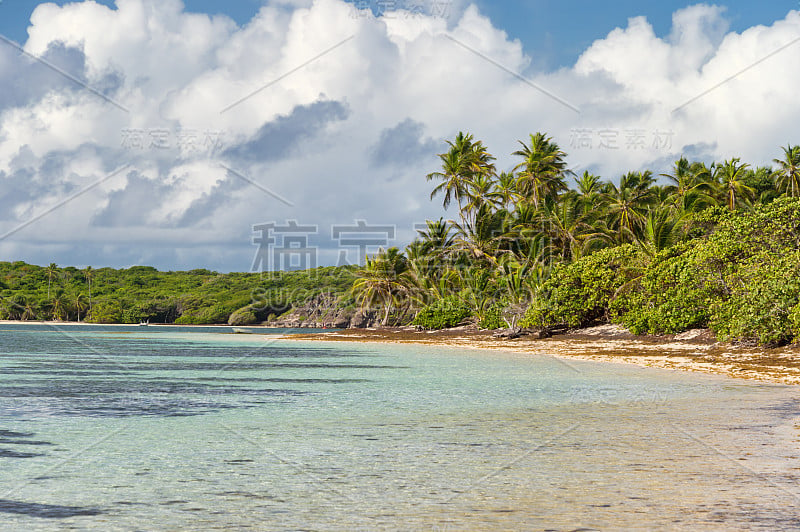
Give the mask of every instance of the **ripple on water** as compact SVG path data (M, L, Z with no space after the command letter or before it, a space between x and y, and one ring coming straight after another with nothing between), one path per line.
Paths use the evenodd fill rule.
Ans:
M147 333L94 337L73 330L91 349L71 338L31 333L25 339L0 331L0 343L13 346L0 359L0 415L17 412L0 433L0 484L27 483L14 500L0 500L0 523L13 518L18 530L36 529L36 520L81 518L58 526L91 528L218 529L427 529L439 525L450 530L489 529L589 530L602 529L773 529L800 527L796 514L797 470L789 470L778 424L798 416L798 401L783 389L736 384L720 379L614 366L576 364L578 371L532 357L404 347L302 347L277 343L251 357L253 346L209 334L150 339Z
M67 506L48 504L26 502L4 499L0 499L0 513L17 514L40 518L61 519L78 516L96 516L105 513L97 508L73 506Z

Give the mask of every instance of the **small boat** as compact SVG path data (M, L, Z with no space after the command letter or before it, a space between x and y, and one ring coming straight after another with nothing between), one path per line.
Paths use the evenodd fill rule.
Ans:
M254 334L253 332L247 329L235 327L233 327L232 330L234 334Z

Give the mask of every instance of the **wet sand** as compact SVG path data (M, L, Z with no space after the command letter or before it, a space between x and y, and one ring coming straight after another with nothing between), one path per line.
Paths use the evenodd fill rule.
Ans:
M325 333L291 335L288 339L360 342L423 344L459 348L498 350L558 357L566 361L572 359L634 364L649 367L719 374L767 382L800 385L800 345L772 349L739 346L715 341L707 330L688 331L677 335L659 336L636 336L617 326L606 325L579 330L545 339L535 339L532 335L515 339L495 338L491 332L463 329L454 329L442 331L416 331L410 328L351 329Z
M495 338L492 332L465 328L459 328L440 331L417 331L410 327L336 330L330 332L286 335L285 339L363 342L423 344L459 348L498 350L558 357L566 361L572 359L634 364L649 367L719 374L768 382L796 385L800 384L800 345L777 348L749 347L716 341L708 330L693 330L676 335L654 336L636 336L619 326L604 325L574 331L545 339L536 339L532 335L515 339ZM0 323L16 323L30 325L99 325L73 322L9 321L4 320ZM245 327L257 335L262 326L252 325ZM231 329L226 325L205 325L200 327L217 327ZM174 327L174 325L150 324L150 326ZM128 324L133 328L139 328L139 324Z

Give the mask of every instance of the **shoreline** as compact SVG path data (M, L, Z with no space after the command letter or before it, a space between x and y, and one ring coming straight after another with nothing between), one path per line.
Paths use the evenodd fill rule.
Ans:
M577 330L543 339L526 336L514 339L494 337L493 332L462 328L434 331L417 331L409 327L390 327L359 329L340 329L327 332L303 332L286 335L269 334L270 338L301 341L335 341L386 344L410 344L509 352L556 357L563 360L580 360L634 365L681 371L691 371L785 385L800 385L800 346L789 346L778 348L746 347L715 341L707 330L694 330L675 335L655 336L636 336L619 326L604 325ZM143 328L138 324L98 324L85 322L0 320L0 324L53 325L84 325L89 326ZM187 327L231 329L230 325L196 325L148 324L153 328ZM252 330L251 336L262 336L260 329L275 329L262 324L243 327Z
M800 385L800 347L787 347L770 349L743 347L710 340L707 331L698 330L662 337L636 336L617 326L607 325L580 330L546 339L535 339L529 336L515 339L496 338L489 332L462 330L429 331L422 332L401 328L365 329L349 329L333 332L288 335L283 339L301 341L333 341L386 344L412 344L520 353L555 357L564 360L584 360L598 362L619 363L681 371L692 371L785 385Z
M49 325L70 325L108 327L185 327L210 328L231 328L235 326L219 324L204 325L192 324L156 323L150 323L144 325L133 323L98 323L70 321L56 320L0 320L0 325L7 324L38 325L46 326ZM242 328L257 328L262 326L246 326Z

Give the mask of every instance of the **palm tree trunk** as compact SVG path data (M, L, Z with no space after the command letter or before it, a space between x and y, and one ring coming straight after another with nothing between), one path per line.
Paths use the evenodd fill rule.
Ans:
M391 304L387 304L386 307L385 314L382 323L383 327L384 326L388 325L388 321L391 308Z

